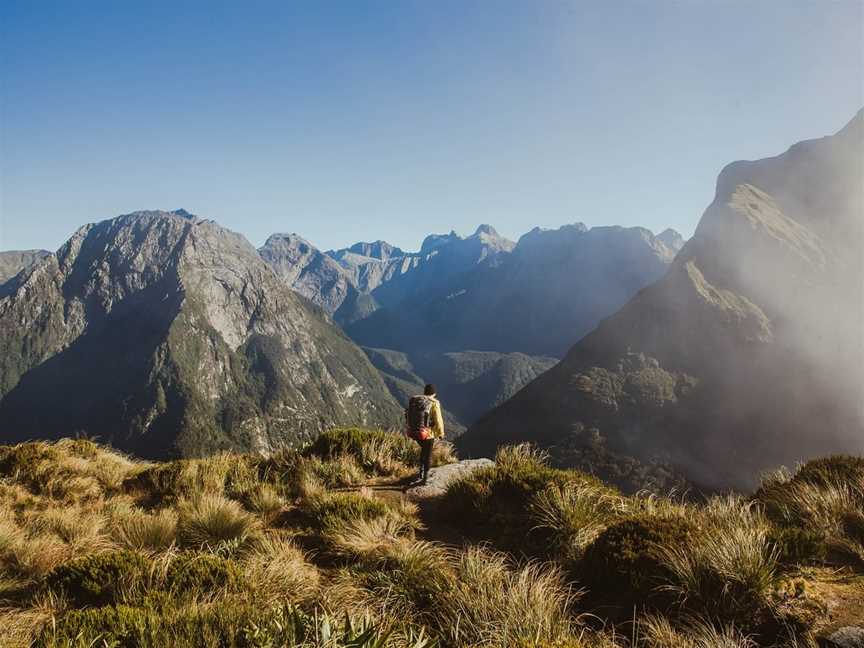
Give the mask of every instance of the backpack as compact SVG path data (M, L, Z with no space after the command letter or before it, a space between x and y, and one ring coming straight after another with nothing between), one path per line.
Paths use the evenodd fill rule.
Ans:
M429 438L428 428L432 426L433 422L432 409L435 399L424 395L418 395L410 398L406 412L406 421L407 425L406 434L412 438Z

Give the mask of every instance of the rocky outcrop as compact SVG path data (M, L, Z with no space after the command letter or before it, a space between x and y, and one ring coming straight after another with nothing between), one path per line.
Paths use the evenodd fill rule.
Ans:
M477 470L493 467L495 463L489 459L481 458L460 461L430 469L426 484L412 486L406 489L406 495L409 499L418 500L425 500L437 498L443 496L451 484L470 475Z
M460 439L463 452L489 454L498 444L529 439L550 446L598 438L613 451L644 459L669 459L699 482L712 486L751 486L761 471L779 464L790 465L816 455L864 452L864 337L864 254L864 197L861 184L864 113L859 113L842 131L831 137L802 142L776 158L730 164L719 176L715 199L705 212L693 238L682 248L665 277L643 290L571 349L562 362L482 419Z
M864 628L860 627L850 627L841 628L822 641L820 645L826 648L864 648Z
M29 268L52 254L45 250L16 250L12 251L4 251L0 252L0 285L9 280L23 270Z
M356 303L358 292L348 273L336 262L297 234L274 234L268 238L264 245L258 250L260 255L291 288L327 311L330 315L334 315L347 300L351 304Z
M30 438L56 438L82 432L144 457L190 456L226 449L265 451L314 436L327 427L340 424L389 425L401 414L378 374L363 354L319 308L286 287L244 238L211 222L180 212L140 212L81 227L56 254L17 277L14 291L0 299L0 438L7 442Z

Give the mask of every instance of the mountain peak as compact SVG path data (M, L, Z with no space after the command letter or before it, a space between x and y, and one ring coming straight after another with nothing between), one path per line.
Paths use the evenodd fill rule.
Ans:
M486 224L480 224L477 228L473 236L481 236L483 235L495 237L499 237L500 236L493 226Z
M669 248L676 252L682 248L684 244L684 240L681 234L672 228L668 228L656 236L656 238Z

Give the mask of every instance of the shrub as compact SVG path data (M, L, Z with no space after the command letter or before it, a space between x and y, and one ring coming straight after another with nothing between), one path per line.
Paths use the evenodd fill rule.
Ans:
M581 561L580 572L592 596L627 607L638 603L663 608L670 603L669 597L656 589L670 581L671 573L666 564L657 554L657 547L673 547L686 546L695 534L696 527L685 518L643 516L627 518L613 524L598 535L592 544L588 546Z
M96 605L96 606L119 602L124 592L146 580L149 568L148 562L142 555L126 550L122 550L84 557L59 566L46 577L46 586L51 591L64 594L77 606Z
M127 547L141 551L158 552L170 548L175 542L177 537L178 515L173 510L164 509L155 513L149 513L139 510L130 511L118 516L114 521L116 540Z
M258 524L254 517L242 509L239 503L225 498L219 495L205 495L180 503L179 530L180 538L185 545L197 548L205 547L216 548L222 543L236 541L242 542L257 530Z
M170 560L165 575L165 583L172 594L211 593L215 590L228 589L236 589L242 581L241 571L233 561L212 554L192 552L182 552Z

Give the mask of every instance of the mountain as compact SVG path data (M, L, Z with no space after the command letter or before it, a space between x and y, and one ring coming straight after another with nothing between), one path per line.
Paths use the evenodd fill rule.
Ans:
M459 441L464 452L486 455L498 444L531 439L545 446L602 444L613 452L645 460L669 460L697 481L712 487L749 486L763 470L826 453L864 453L864 221L864 110L836 135L797 144L775 158L729 164L720 174L715 195L692 238L680 252L664 277L638 294L571 349L562 362L477 422Z
M24 250L22 251L6 251L0 252L0 284L4 283L16 275L21 271L34 265L52 253L45 250Z
M374 243L359 243L347 248L326 253L347 271L360 291L371 293L379 304L393 307L408 295L424 292L444 284L449 277L463 273L480 264L512 250L514 246L513 242L501 236L490 225L480 225L473 235L464 238L453 232L444 235L434 234L425 238L418 253L407 253L382 241Z
M338 313L343 304L352 312L356 310L359 293L350 275L333 259L296 234L274 234L268 238L264 245L258 251L260 255L291 288L313 302L338 319Z
M143 457L192 456L228 448L266 451L297 440L311 438L327 427L342 424L388 425L398 421L401 412L365 355L336 327L324 312L286 286L242 236L180 210L176 212L138 212L80 228L58 252L4 285L8 292L0 300L0 438L7 442L28 438L54 438L84 432Z
M644 228L598 227L589 229L579 223L551 231L537 228L524 235L510 252L472 264L465 272L453 273L437 284L416 289L399 299L388 299L386 285L373 293L383 306L367 319L356 321L346 329L350 336L364 346L395 348L407 352L474 349L507 353L516 351L531 355L562 357L574 340L589 332L604 318L619 308L640 289L663 275L682 244L681 236L670 230L657 237ZM449 246L436 240L430 246Z
M532 380L556 364L556 360L552 358L528 356L520 353L504 354L500 353L467 351L448 353L422 353L411 355L387 349L363 348L374 365L382 373L384 380L397 402L405 404L410 396L422 392L424 385L431 382L435 384L445 410L445 425L448 437L456 437L488 410L504 402Z
M327 254L337 258L341 255L349 253L364 257L386 261L394 257L401 257L407 255L399 248L391 245L385 241L379 240L374 242L359 242L346 249L337 251L328 251Z

